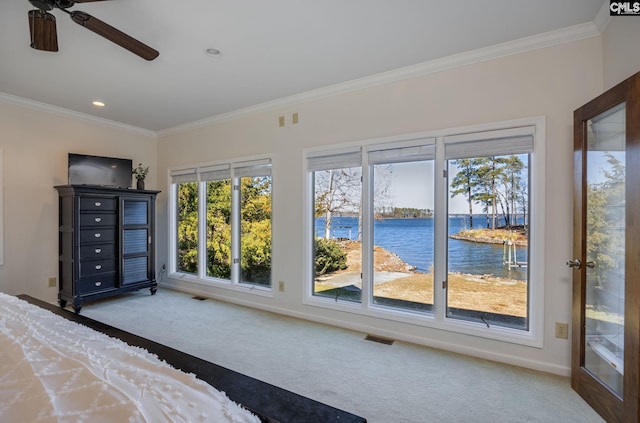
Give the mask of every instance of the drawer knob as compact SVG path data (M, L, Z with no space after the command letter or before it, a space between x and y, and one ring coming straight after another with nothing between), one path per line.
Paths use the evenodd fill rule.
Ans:
M95 220L95 222L101 222L102 219L100 217L96 217Z
M96 265L95 268L97 270L99 270L103 267L100 265Z
M103 204L100 202L95 202L95 206L98 207L99 207Z
M101 233L96 233L93 235L97 238L100 238L101 237Z
M101 248L96 248L95 251L96 254L100 254L102 252Z
M95 287L96 286L98 287L102 285L102 282L100 281L96 281L95 283Z

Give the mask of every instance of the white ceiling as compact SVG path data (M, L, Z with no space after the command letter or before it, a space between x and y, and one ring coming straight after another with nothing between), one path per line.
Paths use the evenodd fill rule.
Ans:
M497 44L593 21L604 0L181 0L116 0L77 4L71 10L85 11L158 50L161 54L156 60L148 62L72 22L66 14L56 9L59 52L53 53L30 49L27 13L32 7L28 0L4 0L0 6L0 93L35 101L152 131L160 131L285 97ZM209 57L203 52L208 46L222 50L221 57ZM100 110L90 104L96 98L108 105Z

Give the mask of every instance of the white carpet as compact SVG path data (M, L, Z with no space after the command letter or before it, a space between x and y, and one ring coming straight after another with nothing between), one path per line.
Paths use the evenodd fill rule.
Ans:
M571 389L567 378L496 363L397 341L391 346L364 340L365 334L295 319L209 299L204 301L195 300L188 294L162 289L154 297L146 290L106 300L84 304L80 314L158 342L266 382L364 417L371 423L481 422L602 422L601 418Z

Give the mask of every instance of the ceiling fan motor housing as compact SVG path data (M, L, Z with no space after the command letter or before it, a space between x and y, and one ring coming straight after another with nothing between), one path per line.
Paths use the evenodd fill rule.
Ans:
M46 11L52 10L53 8L64 9L71 7L76 3L72 0L29 0L30 3L35 7L41 10Z
M56 6L57 7L60 9L65 9L71 7L75 4L75 1L69 0L55 0Z
M29 0L30 3L35 7L41 10L46 11L52 10L55 6L55 1L53 0Z

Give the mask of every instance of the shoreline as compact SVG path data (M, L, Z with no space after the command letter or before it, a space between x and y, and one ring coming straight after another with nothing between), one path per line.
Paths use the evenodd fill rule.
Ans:
M474 274L458 272L448 272L450 302L449 307L520 317L526 317L527 303L527 288L528 282L524 280L500 277L493 274ZM433 304L434 287L433 272L425 273L417 271L392 252L376 245L374 249L374 292L376 296L394 300ZM354 291L361 290L361 277L362 267L360 241L336 241L347 256L347 269L318 276L314 283L314 291L319 294L323 291L333 291L337 289L346 289L352 296Z
M378 274L389 273L403 274L408 277L415 276L424 276L433 275L432 270L428 272L421 271L417 271L415 266L409 264L403 260L396 254L380 246L374 246L374 267L373 272ZM339 270L316 277L319 281L323 281L346 274L360 274L362 271L361 242L350 240L337 240L338 245L346 255L347 261L347 268L343 270ZM522 279L508 278L498 276L493 273L469 273L452 271L448 274L463 278L480 282L489 281L508 283L515 282L522 282ZM501 241L493 243L503 243ZM474 240L470 242L479 242Z
M461 235L459 233L457 234L449 235L449 238L471 242L479 243L496 244L505 244L508 240L489 237L473 237ZM516 240L511 242L517 246L525 247L528 245L528 241Z

